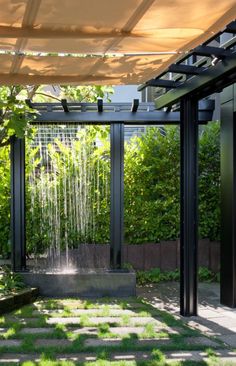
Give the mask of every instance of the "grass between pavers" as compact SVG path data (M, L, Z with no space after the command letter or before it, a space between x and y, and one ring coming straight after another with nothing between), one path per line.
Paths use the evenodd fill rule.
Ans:
M59 353L67 353L90 352L93 354L98 355L102 353L118 351L122 352L129 351L145 351L154 352L157 348L161 351L176 350L204 350L208 349L205 345L197 344L190 345L186 343L186 337L197 337L202 336L201 332L190 328L180 320L165 312L154 308L150 305L140 300L129 299L120 301L111 299L96 301L94 304L90 301L86 301L70 299L66 300L50 300L37 301L33 304L25 306L19 310L11 313L0 319L0 328L7 328L5 333L0 334L0 339L22 339L22 345L18 347L8 346L0 347L0 352L17 353L35 353L40 354L44 352ZM153 321L158 320L163 326L160 332L155 331L155 325L151 323L142 326L145 330L139 334L135 334L121 335L112 333L111 327L124 326L128 327L130 324L130 316L126 314L120 317L120 322L116 323L104 323L92 326L97 330L97 335L87 334L75 334L72 329L86 327L91 325L90 319L93 314L78 316L78 324L69 324L65 325L61 324L52 325L47 323L47 319L51 318L51 314L39 313L35 317L34 310L47 309L54 310L59 317L63 317L62 314L66 317L71 313L71 303L73 308L88 309L95 309L102 309L102 313L104 317L110 315L114 309L129 309L136 313L138 318L140 314L153 318ZM113 338L121 338L121 345L111 346L103 346L93 347L84 345L85 340L92 338L106 339ZM36 346L34 342L38 339L66 339L71 340L71 344L64 347L50 346ZM39 334L24 334L20 331L25 327L36 327L53 329L51 333ZM155 346L138 344L138 341L142 339L153 339L155 338L161 339L166 338L170 339L171 343L159 345L157 340ZM180 330L179 334L169 334L164 328L178 327ZM56 309L62 310L62 313L57 314Z
M42 360L38 362L28 361L20 363L23 366L171 366L228 366L236 365L229 362L223 363L219 361L218 363L210 361L189 361L165 362L160 362L155 360L139 361L114 361L98 360L91 362L88 361L84 362L62 361L59 361L51 359L52 360ZM16 363L11 363L7 362L5 366L16 366ZM3 365L3 363L0 364Z
M218 366L216 365L225 366L233 365L236 363L230 362L222 362L217 356L214 350L208 348L205 353L204 361L193 361L189 360L185 361L171 361L167 359L164 353L159 350L155 350L148 354L142 354L147 360L139 360L140 355L130 352L129 354L137 359L130 361L126 360L114 361L114 357L121 356L121 353L117 354L113 354L106 351L99 352L95 355L93 354L89 354L89 357L96 361L73 362L75 361L59 361L66 356L61 354L57 357L52 351L48 351L44 353L42 353L40 357L36 356L41 360L38 362L29 361L25 362L17 363L25 366L76 366L74 365L83 366L142 366L169 366L167 365L178 366L184 365L189 366L199 365ZM87 359L88 354L83 353L81 359ZM16 365L16 363L11 363L7 362L7 365ZM70 357L67 358L72 358L72 355L66 354ZM3 365L2 361L0 365ZM127 357L128 354L124 355Z
M147 360L136 361L129 361L125 360L121 361L113 361L108 359L110 355L102 354L94 361L77 362L71 361L60 361L55 359L53 355L47 354L43 354L38 362L30 361L22 362L21 365L26 366L171 366L169 365L176 366L231 366L236 364L232 362L223 362L215 356L208 356L207 360L201 361L193 361L189 360L185 361L171 361L166 360L165 356L162 352L158 351L151 355L151 358ZM15 366L17 363L7 363L8 366L10 365Z

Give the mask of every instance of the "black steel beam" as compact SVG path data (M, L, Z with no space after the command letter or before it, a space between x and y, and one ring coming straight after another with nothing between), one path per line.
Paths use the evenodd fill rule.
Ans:
M137 112L139 105L139 99L134 99L131 107L131 112Z
M198 75L205 71L207 69L203 67L200 67L188 65L172 64L168 69L169 72L182 74L189 75Z
M235 165L236 157L236 87L230 86L221 95L222 106L221 104L221 222L221 263L220 267L221 273L221 282L220 280L221 294L220 296L222 304L231 307L236 307L236 233L235 229L236 225L236 169Z
M203 65L205 69L210 66L211 66L211 64L210 60L211 56L214 56L214 52L218 54L218 58L224 58L226 55L226 57L230 57L230 53L227 53L229 49L233 47L236 43L236 37L232 37L234 38L228 40L218 48L222 50L223 51L216 51L217 47L213 48L211 48L211 53L209 48L207 53L205 46L206 47L211 47L206 45L208 44L212 41L216 39L222 35L222 33L226 32L226 28L224 31L220 31L219 33L214 35L209 39L201 46L197 46L200 47L204 47L201 52L205 52L206 56L204 56L199 60L195 62L194 60L191 66L198 67L203 67ZM178 60L178 64L177 65L179 65L187 60L188 61L191 57L196 57L195 49L192 50L192 51L186 54ZM160 78L167 74L169 72L167 68L166 70L162 71L156 78ZM144 89L148 86L148 82L145 83L139 86L138 90L140 90L140 91ZM171 79L175 81L175 78ZM173 64L174 67L176 64ZM223 56L222 54L223 52L224 54ZM233 24L232 27L233 29ZM220 56L221 53L221 57Z
M174 80L168 80L160 79L156 78L158 79L152 79L148 81L144 84L138 87L138 91L142 91L144 89L149 86L150 87L156 87L171 88L177 88L180 84L180 82L172 81Z
M197 207L197 178L198 174L197 169L198 134L197 113L198 102L192 98L189 98L181 100L181 123L180 127L181 137L181 197L180 201L181 205L180 240L180 313L184 316L190 316L197 315L197 252L198 240Z
M124 123L119 123L111 125L110 135L111 143L111 192L110 231L110 265L112 269L120 269L122 266L122 254L123 236L124 206Z
M65 113L69 113L69 108L68 107L67 100L65 99L61 99L61 103L64 111Z
M99 113L103 112L103 100L102 99L98 99L97 102L97 109Z
M236 38L234 35L234 37L227 41L227 46L224 48L228 49L234 47L236 44Z
M12 250L11 255L12 263L12 267L14 271L20 271L25 270L26 266L26 251L25 228L25 142L23 139L19 139L14 136L11 140L11 236Z
M146 112L138 111L134 113L130 111L124 112L119 112L72 112L68 113L62 112L40 112L36 117L31 123L33 124L44 123L74 123L101 124L111 124L120 122L121 118L126 124L133 125L137 124L148 125L157 124L155 125L174 124L179 124L180 118L180 112L166 112L162 111ZM203 110L199 112L199 123L204 123L210 121L212 118L212 110Z
M220 47L204 46L199 46L195 48L192 53L196 55L203 56L211 57L212 56L219 58L224 58L230 56L231 56L231 52Z
M156 99L155 103L157 110L174 104L180 100L181 98L193 95L199 99L204 98L204 97L213 93L221 91L225 87L233 83L236 78L236 53L234 52L224 60L220 61L214 66L210 67L203 73L198 76L192 77L191 79L187 80L174 90L171 90L165 94L160 97Z
M236 34L236 21L233 21L229 24L228 24L225 30L225 32Z

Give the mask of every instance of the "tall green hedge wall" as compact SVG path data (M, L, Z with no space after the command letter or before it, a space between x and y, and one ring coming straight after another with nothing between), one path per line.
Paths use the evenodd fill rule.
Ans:
M167 127L161 130L155 127L149 127L141 137L133 137L125 146L125 242L129 244L135 244L175 239L179 237L179 213L180 209L179 200L180 166L179 127ZM219 123L213 122L200 128L199 135L199 237L218 241L220 234L220 156ZM9 236L10 230L10 175L9 148L0 148L0 255L5 256L10 252ZM109 221L101 225L102 230L108 229ZM108 215L103 215L105 221ZM110 230L106 230L107 237ZM102 232L100 237L105 237Z

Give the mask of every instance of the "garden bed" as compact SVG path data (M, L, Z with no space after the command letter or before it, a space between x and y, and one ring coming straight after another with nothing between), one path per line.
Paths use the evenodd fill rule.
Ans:
M17 291L11 294L7 295L0 295L0 314L2 314L10 311L32 302L37 298L38 294L38 289L36 288L25 288L25 289Z

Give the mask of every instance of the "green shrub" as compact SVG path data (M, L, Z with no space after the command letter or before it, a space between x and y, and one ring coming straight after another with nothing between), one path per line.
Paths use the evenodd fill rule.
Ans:
M204 267L200 267L198 271L198 278L200 282L219 282L220 278L220 274L219 273L215 273L208 269L209 268Z
M208 238L213 241L216 240L220 240L220 127L219 123L211 123L200 131L199 146L199 178L198 182L199 186L199 236L202 238Z
M137 271L136 274L137 284L141 286L142 285L152 284L157 283L164 281L179 281L180 279L180 273L178 269L177 269L173 271L161 271L160 268L155 268L148 271ZM219 273L215 273L205 267L200 267L198 270L198 278L199 282L219 282Z
M178 127L169 127L165 129L165 134L155 127L150 127L141 138L136 137L132 139L131 143L126 145L125 162L125 241L129 244L135 244L175 239L179 237L180 192L180 140ZM220 134L219 122L213 122L201 128L199 135L199 237L214 240L219 240L220 234Z
M19 274L13 272L6 266L5 265L2 269L2 273L0 276L0 296L1 294L5 295L16 291L26 287L22 278Z
M161 271L160 268L155 268L148 271L137 271L136 274L137 284L139 285L143 285L151 283L158 283L162 281L178 281L180 277L180 274L178 269L177 269L173 271Z
M0 180L0 256L7 258L10 256L10 170L9 147L2 147L0 150L0 175L1 179Z
M176 239L179 235L179 211L180 207L179 202L180 166L179 151L179 129L175 127L166 128L165 135L162 134L160 129L155 127L149 127L141 138L135 137L125 147L125 204L125 242L129 244L136 244L150 242L158 242L162 240Z
M124 199L125 207L125 242L129 244L135 244L175 239L179 237L179 214L180 210L179 197L180 173L180 154L179 127L165 127L165 134L155 127L148 127L146 134L140 137L134 137L125 146L125 170L124 174L125 188L125 195ZM220 226L220 158L219 123L211 123L201 128L199 135L199 237L214 240L219 240ZM9 257L10 248L9 244L10 228L10 177L9 148L0 148L0 256ZM50 240L47 226L47 218L42 216L40 196L36 196L33 216L27 209L27 246L28 252L43 253L47 247ZM93 239L95 243L109 242L109 200L103 200L99 215L96 218L97 226L96 235ZM96 150L95 154L88 161L94 170L99 162L103 164L106 176L106 181L110 179L110 159L100 159L104 154L104 148ZM69 231L70 247L84 240L77 232ZM32 169L31 156L37 152L27 150L27 176ZM60 192L60 180L64 178L63 157L60 163L61 169L58 182ZM63 239L65 225L67 218L61 213L62 230L61 234ZM27 207L30 207L30 188L27 184ZM43 219L45 223L45 230L41 232L35 229L39 227ZM63 191L60 195L61 207L63 207ZM100 189L104 183L105 179L100 179ZM97 126L94 133L100 133ZM67 147L66 156L70 156ZM63 150L63 145L58 147ZM108 150L106 145L106 155Z

